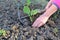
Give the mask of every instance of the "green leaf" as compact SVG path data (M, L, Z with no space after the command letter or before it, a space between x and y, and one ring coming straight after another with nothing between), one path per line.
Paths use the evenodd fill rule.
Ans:
M38 11L37 9L31 11L31 16L35 15L39 12Z
M3 34L4 37L6 35L6 31L4 30L2 30Z
M28 6L24 6L23 10L25 14L31 15L30 14L30 8Z
M1 29L0 32L0 36L3 34Z
M27 0L26 3L28 6L31 4L31 0Z
M4 35L6 35L6 31L2 29L1 31L0 29L0 35L6 36Z

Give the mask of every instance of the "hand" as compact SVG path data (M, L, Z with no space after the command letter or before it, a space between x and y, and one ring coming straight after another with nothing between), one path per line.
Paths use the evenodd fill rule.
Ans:
M45 10L46 10L50 7L46 7Z
M36 19L32 26L35 28L36 26L37 28L45 24L47 21L49 17L45 16L46 15L42 15Z

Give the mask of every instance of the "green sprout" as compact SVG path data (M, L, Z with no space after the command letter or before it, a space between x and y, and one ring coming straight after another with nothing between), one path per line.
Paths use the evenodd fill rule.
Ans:
M32 1L28 0L27 1L26 5L28 6L24 6L23 11L23 12L29 16L32 23L33 19L32 16L36 15L38 12L38 10L37 9L33 10L30 10L29 5L32 3L30 2Z
M2 29L0 29L0 36L5 36L6 35L6 31Z
M38 10L37 9L33 10L29 10L31 9L27 6L24 6L23 10L25 14L26 14L30 17L31 23L33 20L32 16L36 15L38 12Z

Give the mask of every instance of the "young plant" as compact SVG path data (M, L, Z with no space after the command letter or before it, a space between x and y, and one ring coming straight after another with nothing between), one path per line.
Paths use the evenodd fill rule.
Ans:
M27 1L26 5L28 6L24 6L23 11L23 12L29 16L32 23L33 19L32 16L36 15L38 12L38 10L37 9L33 10L30 10L29 5L32 3L30 2L32 1L28 0Z
M23 10L25 14L26 14L30 17L31 23L33 20L32 16L36 15L38 12L38 10L37 9L33 10L29 10L31 9L27 6L24 6Z
M5 36L6 35L6 31L2 29L0 29L0 36Z

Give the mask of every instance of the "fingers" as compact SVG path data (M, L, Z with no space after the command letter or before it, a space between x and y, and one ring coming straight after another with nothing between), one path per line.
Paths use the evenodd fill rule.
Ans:
M32 27L33 26L35 28L41 27L44 23L40 22L36 23L37 22L33 23Z
M32 26L35 28L39 27L43 25L43 22L38 18L33 24Z
M33 24L32 26L35 28L41 27L43 25L47 22L48 18L49 17L45 17L44 15L42 16L41 16L38 18L37 19Z
M38 27L37 26L39 23L37 19L33 24L32 26L34 27Z
M40 18L37 18L37 19L33 24L32 26L35 28L39 27L41 26L37 26L41 24L42 25Z
M45 24L43 23L41 21L37 27L40 27Z

